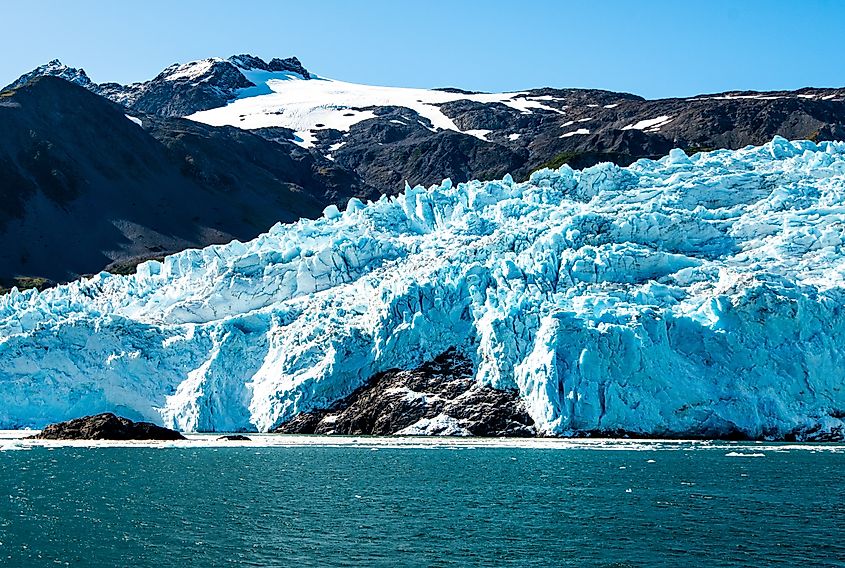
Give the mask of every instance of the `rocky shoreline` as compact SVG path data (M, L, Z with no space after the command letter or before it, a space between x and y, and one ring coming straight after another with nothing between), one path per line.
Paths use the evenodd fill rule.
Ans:
M685 433L646 433L622 430L595 430L574 432L570 435L550 436L538 430L515 393L476 384L471 377L469 362L452 350L411 371L392 370L375 376L369 382L327 409L300 413L271 431L270 435L337 436L476 438L498 439L515 438L538 438L566 440L696 441L791 443L843 443L845 432L815 430L795 431L781 437L750 437L738 431ZM180 432L148 422L136 422L112 413L102 413L47 425L36 435L25 437L31 440L175 441L189 440ZM214 432L194 432L199 435L218 434L214 441L237 442L253 441L247 435L259 432L228 433Z

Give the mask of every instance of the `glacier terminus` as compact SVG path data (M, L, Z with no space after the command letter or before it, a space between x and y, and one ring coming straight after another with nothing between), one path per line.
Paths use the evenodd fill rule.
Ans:
M845 143L775 140L763 146L694 154L676 150L658 161L642 159L625 168L606 163L579 171L566 167L536 171L526 182L503 180L406 188L402 194L367 203L352 198L342 209L329 205L321 218L276 226L254 240L191 250L139 265L135 275L121 276L105 273L40 292L14 290L0 298L0 428L42 427L47 423L108 410L188 431L269 431L303 412L326 408L388 369L414 369L453 348L467 357L479 384L515 391L541 434L683 436L820 439L842 437L845 414Z

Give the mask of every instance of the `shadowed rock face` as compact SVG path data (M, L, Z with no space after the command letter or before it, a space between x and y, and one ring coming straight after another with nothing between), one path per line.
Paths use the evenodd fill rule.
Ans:
M457 435L526 437L536 435L533 421L526 412L516 392L495 389L478 384L473 378L471 362L453 349L431 361L411 371L392 370L374 376L368 383L328 409L303 413L275 429L277 433L296 434L391 435L396 434L419 435Z
M102 413L46 426L38 435L34 436L35 439L56 440L185 440L184 436L176 431L147 422L134 422L128 419L117 416L111 413Z
M442 130L433 133L416 123L406 126L386 122L381 119L371 119L353 126L346 138L347 142L336 154L335 161L366 179L373 179L382 187L401 189L406 181L412 185L433 183L446 178L459 182L475 179L498 179L508 173L519 170L524 164L528 155L526 151L500 144L493 144L459 132Z

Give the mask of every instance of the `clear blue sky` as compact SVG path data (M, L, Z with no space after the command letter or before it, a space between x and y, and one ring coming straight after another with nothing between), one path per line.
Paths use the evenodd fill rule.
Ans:
M648 97L678 96L737 89L790 89L805 86L845 86L845 0L591 0L303 0L249 1L146 0L139 2L80 0L21 0L3 2L0 26L0 86L53 57L86 70L95 82L146 80L171 63L245 52L268 58L297 55L312 72L333 78L373 84L427 87L453 86L486 91L515 90L539 86L604 88L632 92Z

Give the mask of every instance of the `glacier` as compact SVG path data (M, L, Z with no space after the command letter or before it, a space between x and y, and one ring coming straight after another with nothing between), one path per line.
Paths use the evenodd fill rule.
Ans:
M577 171L566 166L534 172L528 181L503 180L405 188L404 193L366 204L353 198L342 210L330 205L321 218L276 226L254 240L191 250L139 265L135 275L100 274L41 292L14 290L0 298L0 428L40 427L50 422L108 410L187 431L268 431L301 412L330 406L381 371L413 368L454 347L472 359L476 381L496 388L517 389L540 432L551 436L623 432L651 436L741 436L777 438L843 433L845 402L845 143L775 140L763 146L688 155L679 149L658 160L640 160L625 169L608 163Z

